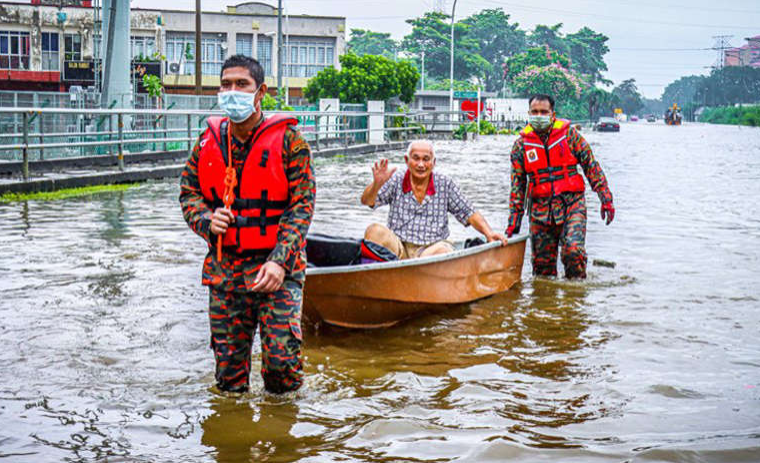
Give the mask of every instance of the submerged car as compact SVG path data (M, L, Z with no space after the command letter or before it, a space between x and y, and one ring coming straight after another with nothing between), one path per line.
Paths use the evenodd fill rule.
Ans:
M656 122L656 116L652 114L651 114L647 116L647 122Z
M608 117L602 117L594 126L594 130L599 131L620 132L620 124L614 118Z

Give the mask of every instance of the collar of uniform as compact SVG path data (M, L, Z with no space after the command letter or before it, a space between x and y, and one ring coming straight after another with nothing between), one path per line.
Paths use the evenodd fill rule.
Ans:
M412 190L411 175L409 170L407 170L404 176L402 183L402 191L404 194L408 193ZM431 172L429 183L425 194L430 196L435 195L436 191L434 181L434 174L435 173Z
M236 148L240 149L249 146L252 140L253 136L258 130L264 122L265 117L263 113L257 125L250 130L245 140L241 142L234 136L231 137L232 141Z

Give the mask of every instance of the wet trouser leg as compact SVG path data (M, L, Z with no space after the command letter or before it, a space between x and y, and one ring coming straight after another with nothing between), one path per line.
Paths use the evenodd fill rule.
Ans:
M280 393L298 389L301 385L303 378L301 356L301 344L302 340L300 321L301 316L302 284L286 280L282 288L275 292L267 294L247 293L231 293L210 289L210 305L211 345L214 351L216 366L216 379L219 389L227 391L244 391L248 389L251 366L251 350L254 331L259 324L262 349L262 365L261 372L266 389L271 392Z
M545 276L557 276L557 264L558 246L560 238L561 226L557 226L552 224L543 224L535 221L531 221L530 226L531 250L532 250L531 257L534 275Z
M560 240L562 247L561 258L565 271L565 277L571 279L586 279L587 256L585 246L586 225L587 221L585 203L579 200L576 204L569 206L567 212Z

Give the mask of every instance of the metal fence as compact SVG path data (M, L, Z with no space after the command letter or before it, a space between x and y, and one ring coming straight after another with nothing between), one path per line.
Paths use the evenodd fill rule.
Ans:
M205 130L207 117L223 113L209 109L124 109L58 108L54 105L71 103L59 100L50 103L47 107L0 107L0 161L23 161L23 178L28 179L28 164L29 160L106 155L116 156L120 170L124 168L124 155L128 153L146 153L176 151L190 151L200 132ZM430 117L430 113L384 113L385 125L379 128L371 128L368 123L369 117L378 115L356 107L350 110L333 112L299 111L285 112L299 119L302 134L317 149L332 146L346 146L378 138L369 136L372 131L383 131L383 140L400 140L415 132L422 132L426 129L421 122ZM176 104L213 104L193 97L184 102L179 97ZM150 101L143 101L146 106L150 106ZM91 103L84 101L85 107Z

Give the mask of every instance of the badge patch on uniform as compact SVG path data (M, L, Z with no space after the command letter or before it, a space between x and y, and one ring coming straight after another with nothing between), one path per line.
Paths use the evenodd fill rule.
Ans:
M528 161L529 162L536 162L538 159L538 155L536 149L532 149L528 151L527 150L526 157Z

